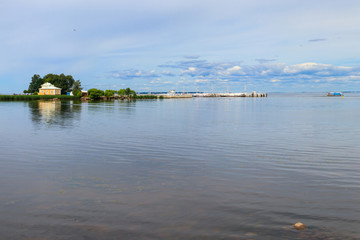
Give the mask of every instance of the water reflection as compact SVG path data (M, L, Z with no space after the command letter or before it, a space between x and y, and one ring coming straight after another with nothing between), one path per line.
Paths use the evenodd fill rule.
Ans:
M64 101L43 100L28 102L32 121L37 125L53 126L57 126L66 127L73 126L74 122L80 120L81 106L81 102L69 101Z
M358 207L360 179L359 151L360 133L358 121L360 117L360 100L327 98L285 97L263 99L183 99L94 102L85 103L40 101L30 102L12 102L0 104L1 111L8 115L0 119L0 131L3 137L0 141L0 213L0 239L193 239L315 239L358 239L360 218ZM304 222L309 228L304 231L296 231L290 226L299 221ZM35 130L28 124L35 124Z

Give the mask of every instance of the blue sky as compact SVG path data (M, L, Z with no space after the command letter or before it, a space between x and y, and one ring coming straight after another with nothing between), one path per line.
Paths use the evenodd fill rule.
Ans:
M229 89L233 92L243 91L245 84L248 91L277 92L360 90L360 1L356 0L290 0L191 0L131 0L104 0L100 1L88 0L5 0L0 3L1 14L0 19L0 93L18 93L27 88L33 74L64 73L72 75L75 79L79 79L85 88L116 89L129 87L138 91L168 91L172 89L180 91L208 91L212 88L218 92Z

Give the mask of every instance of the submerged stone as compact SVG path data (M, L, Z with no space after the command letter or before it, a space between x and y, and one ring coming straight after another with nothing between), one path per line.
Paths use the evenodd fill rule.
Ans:
M297 230L305 230L306 229L306 225L300 222L297 223L292 226Z

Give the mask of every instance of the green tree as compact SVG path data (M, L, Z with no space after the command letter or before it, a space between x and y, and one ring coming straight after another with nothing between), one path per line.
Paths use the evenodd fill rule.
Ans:
M38 92L41 87L41 85L45 83L44 79L41 78L40 75L34 74L34 76L33 76L31 81L29 85L28 91L26 92L31 93L33 93Z
M80 80L76 80L73 85L72 91L74 96L81 97L82 95L81 91L82 89Z
M135 91L130 89L131 88L127 88L125 89L120 89L118 92L119 95L122 96L126 95L128 96L132 96L136 97L136 93Z
M57 87L61 88L61 93L64 94L65 94L71 90L75 81L74 78L70 75L66 75L66 77L63 73L59 75L53 74L48 74L45 76L44 77L44 81L52 84Z
M113 90L105 90L104 95L107 97L113 97L116 92L117 94L117 91Z
M131 95L131 89L130 88L126 88L125 91L125 95L129 95L127 96Z
M118 92L119 95L122 96L126 95L126 90L124 89L120 89Z
M101 96L104 96L104 91L102 90L97 89L93 88L88 90L88 94L89 98L96 100L96 99L100 99Z

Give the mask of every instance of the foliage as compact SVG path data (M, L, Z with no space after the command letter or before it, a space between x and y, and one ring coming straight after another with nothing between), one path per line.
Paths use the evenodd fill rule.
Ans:
M33 76L28 88L27 93L31 93L38 92L41 87L42 83L43 85L45 81L39 76L41 75L34 74L34 76Z
M130 89L131 88L128 88L124 89L120 89L118 92L119 95L122 96L126 95L129 96L136 96L136 92L135 91Z
M130 88L126 88L125 91L125 95L128 95L128 97L131 93L131 89Z
M122 96L126 95L126 93L125 89L121 89L118 91L118 95Z
M82 92L80 91L75 94L72 94L75 96L80 98L81 96L82 98Z
M80 80L76 80L73 84L72 91L74 96L81 97L82 93L81 92L82 89Z
M33 93L38 92L41 87L43 83L48 82L59 88L61 88L61 94L65 94L71 90L72 88L77 94L78 90L81 92L81 83L79 80L75 81L71 75L66 75L62 74L58 75L49 73L51 74L48 74L42 78L38 74L34 74L30 83L27 92L25 89L24 93ZM75 92L74 95L76 95Z
M89 98L96 100L94 99L100 99L102 95L103 96L104 96L104 92L105 91L101 90L95 88L90 89L88 90L88 94Z
M56 98L66 100L78 100L79 98L74 96L60 95L39 95L35 94L37 95L0 95L0 101L28 101L44 99L52 99Z
M137 95L133 97L136 99L156 99L159 97L155 95Z
M104 96L105 95L107 97L113 97L116 92L117 94L117 91L115 90L105 90Z
M47 82L48 82L59 88L61 88L61 94L65 94L71 90L75 81L71 75L66 75L66 77L63 73L59 75L50 73L45 76L44 77L44 81Z

